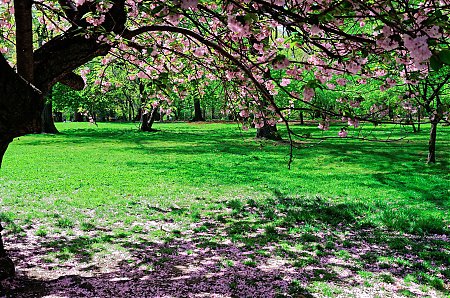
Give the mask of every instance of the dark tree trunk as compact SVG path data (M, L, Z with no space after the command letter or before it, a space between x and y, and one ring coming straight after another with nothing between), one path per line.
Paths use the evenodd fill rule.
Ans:
M16 60L17 72L9 65L4 56L0 53L0 166L5 152L9 144L14 138L31 133L40 133L42 124L41 114L44 106L43 98L55 83L60 82L79 90L83 88L84 82L81 77L73 73L73 70L91 60L95 57L107 54L111 46L99 43L95 34L88 38L83 35L84 30L88 25L81 16L86 15L93 6L88 3L76 10L68 11L71 7L65 7L66 15L75 26L60 36L54 38L33 52L32 0L14 0L14 13L16 29ZM125 0L116 0L110 9L102 25L106 32L123 33L126 20ZM14 274L14 265L8 257L3 245L3 241L0 241L0 281Z
M418 124L417 131L420 132L421 128L421 110L420 106L418 107L417 118Z
M52 107L52 103L50 99L44 106L44 108L42 114L42 133L57 134L59 133L54 123Z
M427 163L435 163L436 161L436 144L437 126L439 121L434 120L434 121L431 122L431 126L429 142L428 149L429 153L428 154Z
M74 112L74 120L72 121L77 122L83 122L84 118L83 120L83 116L82 114L78 112Z
M157 113L157 108L153 108L152 112L150 113L144 113L142 116L141 131L150 132L154 132L158 130L152 128L154 121L160 119L160 116L158 112Z
M2 233L3 228L0 222L0 281L13 276L15 275L15 267L13 262L8 256L3 244Z
M304 116L302 110L300 113L300 124L303 125L304 125Z
M205 121L204 116L203 118L202 112L200 100L198 97L195 97L194 100L194 118L190 121L195 121L193 122L200 121Z
M413 114L409 114L409 122L412 126L414 134L415 133L417 132L417 129L416 129L412 115Z
M257 130L256 138L263 138L271 140L280 140L282 139L277 129L276 125L272 126L267 124L262 127L258 129Z
M2 164L3 157L9 145L12 140L13 139L9 140L5 139L0 139L0 168Z
M143 113L142 116L142 120L140 130L146 132L147 132L151 131L150 118L150 113Z
M11 69L2 55L0 59L0 88L5 90L0 90L0 129L0 158L2 159L9 143L17 136L22 134L29 129L35 131L34 123L39 126L36 115L42 111L42 104L37 111L32 109L42 102L42 98L40 98L32 88L34 73L33 47L32 6L32 0L14 0L14 14L16 25L16 46L17 74ZM1 233L3 229L0 224L0 280L13 276L15 272L14 264L5 251ZM24 115L28 116L26 112L30 113L31 119L22 118ZM22 107L27 109L24 111L19 110ZM22 85L23 90L18 86ZM12 84L8 86L4 84Z
M30 83L33 83L34 71L33 46L33 38L32 15L32 0L14 0L14 14L16 22L16 42L17 64L17 72L26 80Z

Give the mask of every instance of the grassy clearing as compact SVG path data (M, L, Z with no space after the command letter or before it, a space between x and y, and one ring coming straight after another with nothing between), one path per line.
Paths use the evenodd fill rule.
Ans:
M198 265L206 258L215 259L217 269L227 273L227 291L242 297L259 279L244 277L244 283L236 277L245 269L257 273L271 262L279 263L279 280L272 281L274 295L294 296L307 293L319 296L387 296L448 295L449 272L450 142L450 128L438 127L438 164L425 165L428 133L410 134L407 139L397 143L375 143L347 140L329 140L320 144L310 143L299 144L291 170L287 170L288 148L284 144L253 140L253 132L244 132L229 124L157 124L160 132L148 134L138 132L133 124L100 123L98 127L83 123L59 123L60 135L34 135L17 139L7 152L0 175L1 219L7 223L8 243L28 243L36 257L28 262L41 269L60 273L72 263L98 267L96 272L100 275L102 262L114 263L116 269L124 265L153 275L156 268L178 268L177 258L184 257L183 262ZM391 128L378 127L373 135L383 138L391 133ZM300 133L318 133L315 127L294 126ZM16 257L26 259L25 252L15 250ZM32 269L24 269L29 276L34 274ZM108 259L117 252L121 257Z

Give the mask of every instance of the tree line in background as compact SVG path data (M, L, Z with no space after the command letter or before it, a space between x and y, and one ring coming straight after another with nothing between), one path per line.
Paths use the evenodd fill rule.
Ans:
M181 97L177 94L173 94L170 109L164 110L152 96L158 93L151 81L137 78L133 80L127 79L128 71L123 63L102 65L101 59L96 59L89 63L90 67L89 72L85 74L86 80L86 87L80 91L74 90L67 86L59 83L54 86L47 96L43 116L43 133L58 133L53 122L74 121L72 122L89 121L93 122L118 121L139 122L141 130L150 131L154 121L211 121L218 120L238 121L242 118L237 110L230 113L225 113L227 105L221 82L209 82L201 79L185 83L187 91L186 96ZM421 122L428 120L426 110L418 108L410 104L403 103L398 99L398 95L406 92L405 88L396 88L384 93L377 89L376 85L370 83L342 92L336 92L328 90L317 90L314 98L314 102L339 116L342 103L346 100L346 93L354 93L371 94L364 99L356 97L349 103L352 108L361 108L361 104L374 106L382 97L387 106L383 120L411 125L414 132L420 131ZM318 110L304 108L303 110L292 110L287 117L290 121L296 121L303 124L306 119L313 123L323 121L324 115ZM274 98L281 107L289 104L289 98L280 94ZM109 81L107 91L96 75L100 72ZM290 90L302 89L293 82ZM448 101L445 93L444 100ZM334 117L336 121L341 119Z

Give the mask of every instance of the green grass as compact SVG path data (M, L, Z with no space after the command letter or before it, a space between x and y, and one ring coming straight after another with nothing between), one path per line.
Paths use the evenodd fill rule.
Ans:
M375 262L387 267L393 265L408 269L402 278L412 276L418 282L442 291L448 278L448 262L449 242L436 239L424 239L435 234L449 234L450 186L450 127L438 127L437 164L425 164L428 133L411 134L400 142L389 143L339 139L328 140L321 143L301 142L294 151L294 162L288 170L288 148L286 144L255 140L252 132L242 132L234 124L157 124L158 133L139 133L134 124L99 123L98 127L85 123L59 123L59 135L29 135L14 141L6 153L0 175L1 220L6 224L7 231L19 235L32 224L38 228L34 235L44 238L50 235L69 233L73 229L89 232L103 231L90 238L82 235L71 242L57 241L46 244L57 249L52 256L62 261L81 255L84 259L104 249L103 245L114 245L127 248L137 247L143 238L170 241L189 230L197 233L203 247L217 248L224 239L250 247L278 243L277 255L292 259L291 264L296 268L317 264L321 257L332 256L354 265L353 273L369 283L379 280L393 284L396 273L373 274L365 265ZM374 245L387 245L385 254L365 252L356 257L348 252L361 245L361 241ZM331 297L341 290L317 278L308 288L321 290L323 295ZM397 262L403 254L411 253L435 265L415 266L412 260ZM390 134L392 127L379 126L373 135L383 138ZM312 126L293 126L299 133L321 134ZM239 262L249 267L256 267L259 261L245 258ZM164 222L164 228L149 229L148 222ZM225 259L226 267L237 261ZM337 125L329 135L337 134ZM393 136L402 136L404 132L395 132ZM333 274L326 274L325 279L332 279ZM263 248L259 255L267 253Z

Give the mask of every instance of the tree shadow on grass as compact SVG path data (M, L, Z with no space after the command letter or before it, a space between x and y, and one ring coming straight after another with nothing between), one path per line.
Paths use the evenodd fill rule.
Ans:
M172 238L159 242L155 242L144 240L133 242L123 238L112 238L108 241L121 245L126 250L115 254L107 265L97 265L79 266L77 257L62 268L42 270L43 264L35 264L38 269L18 267L18 276L12 280L6 281L4 293L7 297L45 297L49 295L68 297L231 297L313 297L301 286L291 288L291 279L298 276L277 263L277 260L267 256L258 257L254 263L249 257L255 253L231 243L223 243L212 249L201 244L195 236L194 239L184 238ZM76 237L65 242L60 239L43 241L40 246L30 246L12 250L12 256L21 262L29 262L29 255L44 257L47 252L46 247L51 246L56 250L75 245L82 251L92 250L92 242Z
M307 198L288 198L277 192L278 197L259 202L234 200L227 201L226 209L216 210L214 215L200 218L197 223L182 231L175 229L156 239L146 237L150 230L132 234L119 234L107 229L85 232L77 231L76 235L36 238L31 231L24 237L8 237L7 241L12 255L18 265L18 277L4 283L10 297L44 297L48 295L68 297L262 297L310 297L311 293L333 296L368 296L372 295L391 296L407 291L418 297L434 294L447 295L450 276L449 259L450 244L448 228L443 227L438 231L423 223L411 230L406 221L388 228L381 217L369 217L380 211L363 203L333 203L319 197ZM49 254L57 255L62 252L70 256L66 259L44 263ZM161 214L170 217L170 213L162 210Z

